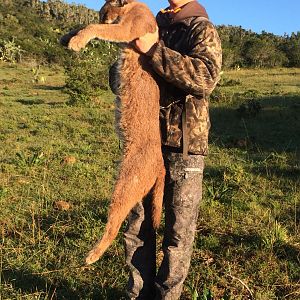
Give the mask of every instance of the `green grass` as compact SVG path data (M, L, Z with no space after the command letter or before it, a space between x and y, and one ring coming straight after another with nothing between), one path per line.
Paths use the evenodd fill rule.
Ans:
M0 63L0 274L0 299L124 299L127 278L121 234L100 261L88 268L81 268L84 255L101 233L106 221L106 214L120 154L118 143L114 130L113 96L106 92L92 105L84 107L66 106L67 96L63 93L64 77L60 68L41 68L39 75L45 77L45 82L36 82L30 65L13 65ZM206 160L204 195L198 222L198 232L190 271L181 299L250 299L251 295L255 299L300 299L300 240L299 236L300 196L299 186L300 180L299 148L300 144L300 69L227 71L223 74L222 85L211 106L212 125L210 143L210 154ZM257 101L262 109L252 116L236 112L241 104L248 100ZM65 201L71 205L68 210L58 209L55 205L58 201Z

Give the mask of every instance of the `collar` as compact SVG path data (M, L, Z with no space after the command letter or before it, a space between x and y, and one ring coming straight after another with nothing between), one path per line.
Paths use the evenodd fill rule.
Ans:
M174 9L176 10L172 9L167 9L169 8L165 9L161 9L160 12L163 14L167 13L171 13L175 14L179 12L179 10L180 12L182 8L180 7L178 8Z
M169 7L160 11L157 16L157 22L159 26L169 26L172 22L172 24L180 22L182 22L186 19L192 17L204 17L208 19L209 18L205 8L200 4L196 1L191 1L184 5L178 9L173 10Z

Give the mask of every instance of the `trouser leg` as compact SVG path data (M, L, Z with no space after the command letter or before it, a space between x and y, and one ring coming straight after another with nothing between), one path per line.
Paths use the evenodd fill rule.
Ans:
M165 154L165 162L167 171L164 200L165 208L165 227L163 245L163 249L164 257L156 278L156 299L167 299L174 300L179 299L182 291L184 281L187 275L190 263L198 215L199 203L202 197L202 181L204 164L203 157L194 155L189 156L187 160L183 160L182 154L174 153Z
M152 200L150 195L148 195L143 202L137 204L130 213L128 217L128 224L125 233L125 242L126 262L129 267L130 275L128 285L128 297L135 299L142 299L153 300L155 291L154 285L156 270L156 234L152 224L151 211L151 202Z

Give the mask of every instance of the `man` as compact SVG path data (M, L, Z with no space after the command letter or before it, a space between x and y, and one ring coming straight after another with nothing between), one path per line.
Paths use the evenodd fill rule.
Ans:
M208 19L206 11L196 0L169 0L170 7L160 12L157 16L159 31L145 36L135 41L135 47L141 52L149 56L150 63L158 77L161 88L161 107L160 120L164 159L167 172L166 179L164 200L165 212L165 222L164 237L162 246L164 255L161 265L156 273L156 233L152 226L150 197L147 197L133 209L128 218L128 224L125 235L126 261L130 269L128 292L130 299L167 299L174 300L179 299L190 263L198 213L199 204L202 194L202 182L204 163L203 158L207 153L208 133L210 126L208 107L208 97L214 88L218 80L222 62L220 40L214 27Z

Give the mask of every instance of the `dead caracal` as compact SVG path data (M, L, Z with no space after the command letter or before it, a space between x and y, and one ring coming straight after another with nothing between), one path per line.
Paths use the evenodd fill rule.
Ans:
M68 48L78 51L85 46L92 39L96 38L108 41L122 43L122 51L119 61L118 71L119 87L117 98L117 119L123 141L123 158L120 166L118 178L115 185L110 207L107 224L103 235L86 257L86 263L91 264L99 259L115 238L122 223L132 208L150 192L153 197L153 208L152 215L154 228L159 226L161 216L165 171L161 149L161 144L159 124L159 88L152 75L151 67L148 63L149 58L139 53L129 43L149 32L154 32L157 28L155 18L146 5L132 0L106 0L105 4L100 11L100 22L106 24L92 24L77 33L68 43Z

